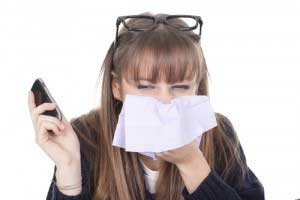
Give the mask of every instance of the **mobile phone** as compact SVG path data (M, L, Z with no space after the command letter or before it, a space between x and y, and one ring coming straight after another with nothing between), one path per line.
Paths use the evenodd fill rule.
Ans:
M31 90L34 94L35 102L36 106L39 106L40 104L47 103L56 103L56 101L54 99L46 85L42 79L43 78L37 78L34 82L31 88ZM52 110L48 110L41 114L52 116L58 118L61 122L62 118L62 113L60 109L57 104L56 104L57 106Z

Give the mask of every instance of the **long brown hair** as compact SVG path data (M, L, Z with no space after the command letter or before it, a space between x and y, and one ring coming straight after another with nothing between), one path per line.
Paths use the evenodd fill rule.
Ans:
M195 76L198 84L197 95L209 95L208 86L208 71L198 35L191 31L181 31L161 24L147 30L139 32L135 31L129 31L123 27L120 31L117 49L113 55L113 42L109 48L101 68L98 81L102 80L101 87L101 97L100 106L77 118L85 128L79 130L74 119L70 120L72 125L82 141L81 150L84 156L92 165L91 169L93 180L93 199L130 200L145 199L144 180L137 152L127 152L123 149L112 146L114 132L122 106L122 102L114 98L112 91L112 79L116 78L120 84L122 79L138 81L140 76L140 69L146 69L151 80L155 82L163 78L170 84L187 79L192 80ZM245 175L246 166L239 153L239 141L235 132L228 134L229 129L234 130L228 118L216 112L218 126L204 133L199 147L211 168L215 170L223 180L230 182L234 173L241 183ZM184 185L178 170L174 164L167 162L163 162L156 185L156 200L183 200L181 193ZM148 23L140 19L134 19L126 23L143 24ZM141 13L157 17L165 14L158 14L154 15L149 12ZM177 19L174 23L185 24L183 20Z

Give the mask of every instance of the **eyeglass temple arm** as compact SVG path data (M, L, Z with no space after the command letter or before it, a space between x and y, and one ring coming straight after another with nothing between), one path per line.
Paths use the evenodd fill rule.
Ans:
M114 43L114 48L116 48L117 39L118 35L118 30L119 26L122 21L123 20L119 17L118 16L116 23L116 34L114 35L116 35Z
M197 20L199 24L200 28L199 26L200 30L199 28L199 37L201 37L202 32L201 28L202 29L203 22L200 16L197 16Z

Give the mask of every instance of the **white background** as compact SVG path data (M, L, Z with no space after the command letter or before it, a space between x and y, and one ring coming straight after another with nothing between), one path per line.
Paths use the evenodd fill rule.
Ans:
M300 1L234 1L145 1L86 1L2 0L0 4L0 45L1 137L0 141L1 163L0 177L1 195L0 199L45 199L53 173L54 164L36 144L27 103L28 92L35 78L42 77L46 83L68 119L79 116L98 104L96 96L101 92L95 90L96 80L106 52L115 35L115 23L117 16L135 14L147 11L154 13L183 14L200 15L204 21L202 32L202 45L211 77L210 86L211 102L216 111L225 114L233 123L245 152L248 164L263 184L265 189L266 199L293 199L300 198L300 188L299 123L300 99L299 90L300 14Z

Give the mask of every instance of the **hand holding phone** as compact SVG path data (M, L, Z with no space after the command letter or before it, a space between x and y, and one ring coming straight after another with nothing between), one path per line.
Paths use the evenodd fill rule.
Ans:
M28 95L28 104L31 117L36 134L36 142L47 154L55 163L58 168L65 168L72 166L80 166L80 146L77 134L76 134L71 125L65 117L59 108L57 104L54 107L53 103L55 103L54 99L50 93L44 82L40 79L36 79Z

